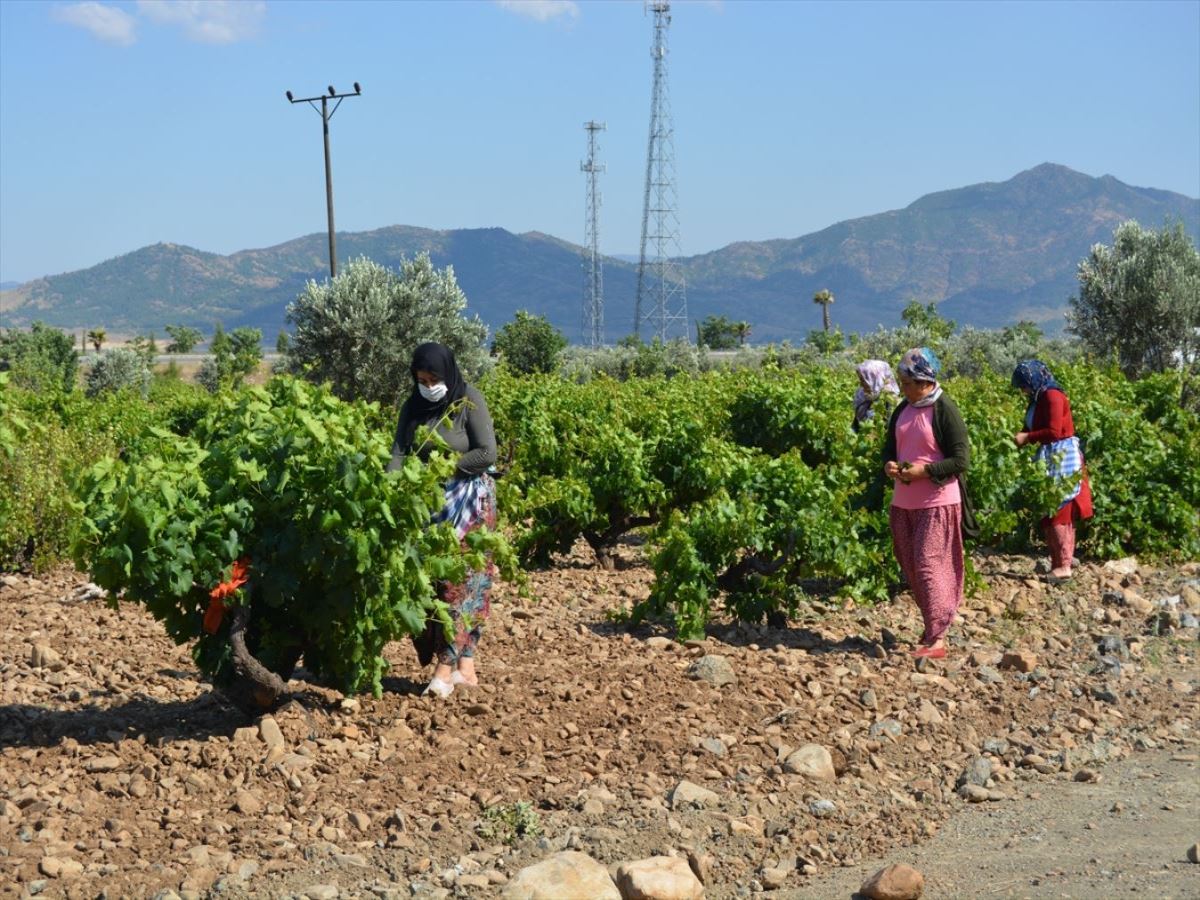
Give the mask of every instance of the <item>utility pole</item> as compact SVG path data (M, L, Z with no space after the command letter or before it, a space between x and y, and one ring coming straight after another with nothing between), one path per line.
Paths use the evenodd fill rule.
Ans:
M673 258L681 255L679 237L672 114L668 94L667 71L667 35L670 22L670 3L665 0L654 0L645 7L654 14L654 38L651 50L653 62L653 80L650 125L634 323L634 334L640 338L644 314L649 319L655 336L664 342L673 337L689 338L687 323L686 284L683 272ZM646 315L646 306L652 304L654 310Z
M324 150L330 270L331 278L337 275L334 216L330 147L329 122L344 98L361 96L361 88L358 82L354 82L354 93L339 94L333 86L328 86L327 93L318 97L302 98L294 98L290 90L286 91L286 97L291 104L307 103L321 115L323 127ZM331 111L327 106L330 100L337 100ZM320 100L320 109L316 105L316 100Z
M603 288L602 258L599 252L599 232L598 215L601 199L598 189L598 174L604 172L606 167L597 163L597 132L606 129L606 124L590 121L583 125L588 134L588 157L579 167L587 176L587 188L585 221L584 260L583 264L585 280L583 302L583 343L594 350L604 344Z

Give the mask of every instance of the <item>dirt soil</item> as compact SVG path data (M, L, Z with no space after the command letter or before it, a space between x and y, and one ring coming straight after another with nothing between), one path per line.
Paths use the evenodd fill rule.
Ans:
M482 684L441 701L418 696L427 678L407 643L388 648L392 669L383 698L350 697L296 680L296 698L270 717L249 722L222 701L143 609L129 603L112 610L78 572L0 578L0 897L495 897L518 870L562 849L577 849L608 865L664 854L688 857L708 896L848 897L876 867L902 860L926 871L928 897L1199 896L1200 867L1186 862L1187 848L1200 839L1198 789L1200 564L1161 569L1124 563L1083 566L1068 585L1045 585L1028 557L976 557L986 587L966 602L947 660L914 662L909 653L921 624L909 596L870 610L833 596L817 600L785 629L715 623L706 640L681 645L653 625L630 631L613 615L646 595L653 575L632 543L613 572L599 569L582 549L551 570L531 574L532 600L498 589L478 660ZM801 775L792 752L811 743L827 749L825 768ZM705 789L686 800L686 781Z
M1044 898L1076 898L1080 900L1123 897L1186 898L1200 897L1200 868L1189 861L1185 852L1200 836L1200 773L1195 752L1143 752L1099 769L1100 781L1083 784L1061 778L1024 787L1013 802L965 809L948 820L930 841L917 847L899 848L878 858L822 874L795 891L779 891L780 900L851 897L871 874L886 866L901 863L916 867L925 875L925 897Z

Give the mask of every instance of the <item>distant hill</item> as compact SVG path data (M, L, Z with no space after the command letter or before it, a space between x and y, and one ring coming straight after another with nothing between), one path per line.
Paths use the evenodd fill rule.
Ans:
M1108 242L1117 223L1131 218L1156 229L1169 219L1181 219L1194 240L1200 240L1200 200L1161 190L1131 187L1110 176L1094 178L1057 165L1044 164L1001 183L987 183L926 195L905 208L844 222L800 238L735 243L716 251L679 260L686 274L689 316L696 320L713 313L751 321L754 341L801 339L821 322L812 294L826 287L837 297L831 311L834 322L850 332L895 325L908 300L935 301L957 322L992 328L1028 318L1056 331L1076 285L1075 268L1095 242ZM208 330L214 322L261 327L270 339L284 324L285 309L309 279L323 279L327 273L327 237L320 232L273 247L223 256L173 244L152 245L84 270L31 281L2 293L6 321L23 326L37 319L66 328L105 326L111 333L160 332L166 324L189 324ZM452 264L474 312L496 329L522 308L546 316L571 339L579 335L582 280L580 247L537 231L516 235L501 228L437 231L407 226L394 226L369 232L337 234L339 262L364 255L388 266L426 250L438 266ZM637 263L609 257L604 273L606 323L612 341L631 330Z
M1167 219L1181 219L1194 240L1200 240L1200 200L1164 191L1131 187L1110 176L1094 178L1057 165L1043 164L1002 183L987 183L926 195L903 209L839 223L814 234L791 240L739 243L686 261L690 305L733 311L753 310L759 333L790 333L801 318L804 332L820 323L819 309L810 301L814 292L827 287L836 295L831 311L834 321L853 332L873 329L877 323L897 324L900 310L913 298L938 302L946 317L981 327L998 327L1024 319L1040 322L1048 330L1060 329L1070 296L1077 292L1076 266L1096 242L1110 242L1115 225L1132 218L1149 228L1160 228Z

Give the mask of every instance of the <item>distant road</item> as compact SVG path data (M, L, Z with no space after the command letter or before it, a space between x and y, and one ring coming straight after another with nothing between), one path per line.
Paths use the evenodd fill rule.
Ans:
M155 360L155 364L166 364L173 361L177 363L198 363L212 356L208 353L185 353L175 354L159 353ZM264 362L274 362L282 355L273 351L263 353ZM90 350L80 355L81 360L85 362L95 358L98 354Z
M156 358L155 363L165 365L173 361L180 364L189 363L200 363L212 356L208 353L185 353L175 354L159 353ZM709 357L715 359L731 359L737 356L741 350L711 350L705 351ZM263 362L273 363L283 355L272 351L263 353ZM86 362L93 359L98 355L94 351L89 350L80 354L80 360ZM754 347L746 346L743 350L761 350L761 347Z

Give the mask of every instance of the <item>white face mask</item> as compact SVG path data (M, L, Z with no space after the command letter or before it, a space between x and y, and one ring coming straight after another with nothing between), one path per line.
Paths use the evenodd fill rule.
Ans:
M431 386L427 386L423 384L418 384L418 389L422 397L428 401L436 403L440 401L446 396L448 389L446 384L440 382Z

